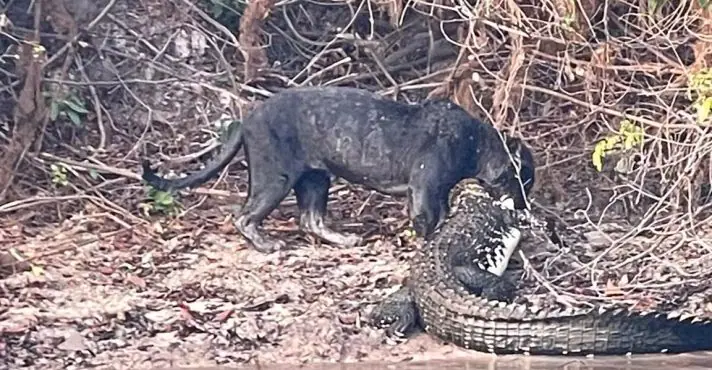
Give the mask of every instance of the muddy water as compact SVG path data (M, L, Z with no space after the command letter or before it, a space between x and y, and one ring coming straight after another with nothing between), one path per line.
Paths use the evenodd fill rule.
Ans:
M354 370L362 369L377 370L397 370L464 369L470 370L477 369L501 369L524 370L536 369L589 370L671 370L680 369L691 370L712 369L712 352L699 352L701 353L674 355L638 355L630 357L620 356L601 356L594 358L550 357L540 356L502 356L492 357L484 355L475 359L444 361L385 363L345 363L335 364L277 365L222 367L206 368L173 368L171 369L210 370L226 369L243 370Z

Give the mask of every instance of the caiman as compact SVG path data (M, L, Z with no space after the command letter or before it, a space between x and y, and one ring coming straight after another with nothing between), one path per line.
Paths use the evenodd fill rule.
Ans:
M463 180L449 193L452 204L446 221L417 250L404 285L377 305L369 316L371 326L384 328L387 336L403 337L419 327L442 340L468 349L499 354L564 355L606 355L644 353L676 353L712 349L712 320L695 317L677 317L656 311L636 311L626 308L545 308L537 310L523 304L513 303L515 285L502 276L524 230L543 226L526 210L514 210L509 202L491 198L474 180Z

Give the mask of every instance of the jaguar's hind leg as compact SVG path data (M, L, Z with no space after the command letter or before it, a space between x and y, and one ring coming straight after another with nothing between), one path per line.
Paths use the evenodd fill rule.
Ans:
M481 296L489 300L495 300L505 302L510 302L513 300L516 287L513 283L503 277L498 276L488 271L480 269L476 266L457 266L452 269L455 276L467 289L470 293Z
M335 244L340 246L351 247L360 243L362 239L358 236L354 234L345 234L334 231L327 227L324 222L326 211L330 181L328 172L319 170L313 170L303 174L297 182L294 187L295 194L300 212L300 226L304 231L312 234L330 243Z
M267 178L260 175L251 173L250 186L248 197L244 206L239 210L235 225L239 232L260 252L267 253L283 249L287 244L283 241L274 239L264 235L259 230L263 221L280 203L287 195L292 185L293 181L284 175Z
M410 287L404 286L397 291L386 297L383 301L376 305L369 315L368 319L370 325L377 328L384 328L387 336L392 337L401 338L405 337L409 333L419 328L418 323L418 313Z

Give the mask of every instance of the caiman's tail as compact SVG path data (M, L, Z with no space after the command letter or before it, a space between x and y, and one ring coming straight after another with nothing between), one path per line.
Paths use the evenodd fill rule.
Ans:
M221 152L215 157L211 158L204 168L183 178L167 179L161 177L150 167L150 163L147 159L142 161L143 172L142 177L147 183L157 189L164 191L171 189L177 189L196 186L205 182L219 174L221 170L227 166L243 145L243 135L242 126L240 125L233 129L232 135L228 137L228 140L215 150Z
M579 335L588 337L589 343L582 346L583 351L591 353L617 354L636 353L676 353L712 350L712 319L685 315L681 316L673 316L660 312L646 312L632 311L625 309L616 309L609 311L599 312L590 317L580 317L572 321L575 327L577 321L581 330Z
M677 353L712 350L712 319L689 316L673 316L660 312L639 312L620 308L608 310L586 309L573 314L543 310L536 313L526 310L525 306L514 304L503 307L491 305L480 305L467 314L451 311L443 318L436 315L434 309L443 310L424 301L425 306L420 312L431 333L442 339L466 348L502 354L528 353L532 355L619 355L628 354Z

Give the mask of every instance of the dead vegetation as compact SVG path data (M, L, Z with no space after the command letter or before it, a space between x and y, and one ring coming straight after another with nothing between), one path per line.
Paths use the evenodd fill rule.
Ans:
M534 210L582 232L584 241L571 237L569 251L537 246L536 240L524 248L522 292L529 301L552 300L559 304L623 304L712 316L709 194L712 175L709 163L712 148L705 99L712 99L712 22L704 1L559 1L499 0L479 2L453 1L279 1L183 0L173 2L124 0L98 1L45 0L29 2L0 1L0 108L3 190L0 267L0 352L18 365L57 367L69 364L163 364L250 363L388 360L450 356L453 348L420 342L393 348L382 345L378 334L363 326L360 315L398 284L406 270L410 245L398 235L406 226L402 202L347 184L334 184L330 213L337 227L370 236L369 246L339 251L296 232L294 199L289 199L268 221L265 227L294 242L298 249L263 257L245 248L230 222L229 206L241 203L246 189L244 165L236 161L217 181L173 199L148 192L139 181L140 159L147 156L181 172L195 169L217 143L223 121L240 118L252 106L279 89L304 85L348 85L366 88L400 100L416 101L435 96L449 97L476 116L524 139L534 149L538 165ZM606 154L600 173L591 158L600 139L613 138L625 127L619 138L645 138L627 152Z

